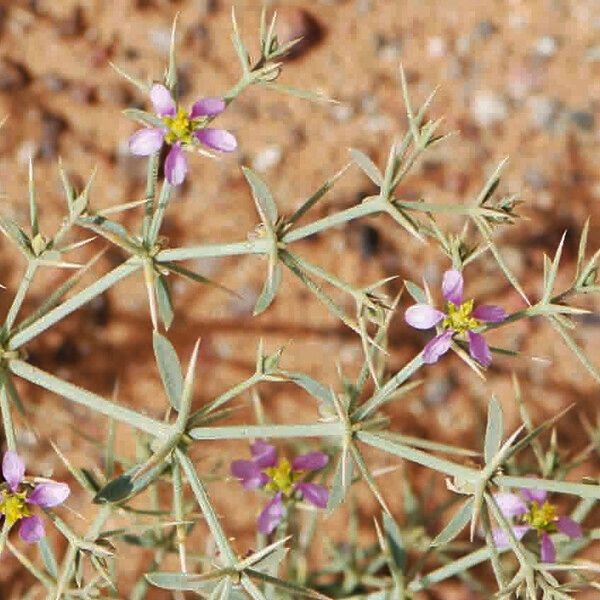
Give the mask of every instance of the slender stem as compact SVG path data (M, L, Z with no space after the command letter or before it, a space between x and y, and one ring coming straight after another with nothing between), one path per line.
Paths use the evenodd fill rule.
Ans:
M284 236L282 242L289 243L303 239L319 232L355 219L385 210L380 202L378 197L368 197L370 198L358 205L328 216L291 231Z
M156 259L159 262L179 261L191 259L256 254L266 254L272 246L271 240L265 239L247 240L247 241L222 244L205 245L163 250L157 254Z
M9 332L12 327L26 295L35 273L38 265L36 260L29 260L24 274L9 310L4 325L4 330Z
M9 365L11 372L28 381L66 398L89 408L96 412L100 413L138 429L155 436L165 437L171 432L170 426L162 422L110 401L100 396L75 385L62 380L40 369L20 360L12 360Z
M194 466L189 457L180 450L176 449L177 458L181 465L201 509L203 513L208 526L222 555L228 566L232 566L236 563L237 559L222 528L205 489L197 474Z
M377 435L366 431L359 431L356 435L360 441L390 454L392 454L434 470L444 473L448 475L462 478L468 481L476 481L480 474L477 470L463 466L453 462L433 455L420 450L392 442L381 435Z
M582 498L596 499L600 499L600 485L584 484L580 484L572 482L556 481L547 479L524 477L516 477L504 475L497 475L494 480L499 486L525 489L525 488L549 491L564 494L576 495Z
M269 425L217 427L192 429L188 434L195 440L247 439L264 437L275 438L298 437L339 437L343 435L344 431L342 424L337 421L332 423L303 424L299 425Z
M359 421L364 419L382 405L397 388L416 372L418 368L422 366L423 362L422 353L420 353L408 363L389 380L385 385L378 389L374 395L357 409L352 416L354 421Z
M60 573L57 582L56 595L55 600L60 600L66 587L72 576L72 568L77 556L78 547L71 542L63 560ZM86 540L95 540L99 534L104 524L110 515L112 509L111 505L107 504L100 509L85 536Z
M82 306L111 287L117 282L140 269L141 263L137 257L133 257L103 276L86 288L64 302L12 337L9 342L9 348L14 350L26 343Z
M41 569L39 569L9 541L7 539L6 544L7 548L24 567L50 591L54 590L54 583L51 578L46 575Z
M6 389L4 382L0 391L0 409L1 409L4 432L8 449L16 452L17 448L16 439L8 395Z
M154 199L156 191L156 187L160 154L157 152L150 157L147 168L147 177L145 195L144 213L142 229L142 238L146 240L150 226L154 209Z
M165 212L170 200L173 187L167 180L164 180L161 189L157 208L153 215L146 241L147 241L149 248L156 242L164 217Z
M179 461L175 459L172 462L172 475L173 497L173 515L175 520L179 522L184 521L183 490L181 467ZM186 546L186 525L177 524L176 527L176 535L178 544L180 563L180 568L183 573L187 573Z

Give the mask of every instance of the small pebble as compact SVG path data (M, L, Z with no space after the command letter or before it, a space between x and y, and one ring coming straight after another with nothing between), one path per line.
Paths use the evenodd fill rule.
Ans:
M279 164L282 158L282 150L280 146L276 145L271 145L266 147L255 156L252 163L255 170L260 172L264 172Z
M171 29L163 27L161 28L153 28L149 30L147 34L150 41L153 46L160 52L166 55L168 55L170 49L171 39Z
M299 42L294 45L283 59L295 59L306 53L310 49L320 42L324 34L324 29L315 16L305 10L299 8L282 6L277 9L276 33L280 46L296 39L301 38Z
M492 20L485 20L479 22L475 27L474 34L478 37L482 39L486 39L497 32L499 30Z
M471 102L471 112L473 117L478 124L484 127L496 124L506 119L508 115L508 107L506 102L500 95L487 91L477 91Z
M50 92L56 93L60 92L64 90L69 86L68 81L63 78L55 73L47 73L42 75L40 79L42 83L46 88Z
M585 111L572 111L569 116L571 121L580 129L584 131L590 131L594 129L595 121L595 117L591 112Z
M527 104L530 114L530 119L533 126L538 129L547 130L554 130L563 109L561 104L557 99L546 96L533 96L527 99Z
M429 57L434 58L442 58L446 53L446 43L444 39L438 36L428 38L427 43L427 52Z
M544 36L537 40L535 47L535 51L536 55L542 58L549 58L553 57L556 53L558 48L558 43L556 38L552 36Z
M424 386L424 401L426 405L433 406L439 405L446 401L454 386L454 384L450 377L438 377L434 378L428 378L428 379Z

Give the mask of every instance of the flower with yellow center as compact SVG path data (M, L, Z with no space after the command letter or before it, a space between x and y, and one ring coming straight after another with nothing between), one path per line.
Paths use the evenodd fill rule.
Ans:
M265 469L264 472L271 480L266 484L265 489L271 492L283 492L288 498L294 490L294 484L302 477L302 473L293 471L292 466L287 458L281 458L277 466Z
M185 147L198 147L198 143L221 152L233 152L237 147L237 142L234 136L227 130L212 128L207 126L211 120L225 110L227 104L223 98L215 97L201 98L193 104L189 112L178 106L170 91L164 85L156 84L150 89L150 99L162 126L149 127L137 131L130 137L129 146L132 153L141 156L148 156L159 152L165 142L170 148L164 164L165 175L170 185L180 185L185 179L188 167L184 152Z
M443 329L450 329L457 333L463 333L467 331L475 329L481 325L481 322L474 318L472 315L474 304L474 300L469 300L457 306L451 302L447 302L447 312L442 324Z
M439 310L427 303L419 303L407 308L405 315L405 319L408 324L418 329L429 329L437 326L440 330L436 336L427 343L423 351L423 362L427 364L435 363L444 354L449 350L456 335L468 343L470 355L484 367L488 367L492 359L490 350L483 336L476 330L486 323L502 322L508 316L501 307L493 305L480 305L475 308L473 300L463 301L463 280L462 273L457 270L449 270L444 273L442 285L442 293L446 303L446 312Z
M540 531L552 532L556 531L556 522L558 519L556 508L554 505L547 501L546 501L541 505L535 501L530 504L529 512L524 515L523 521L528 524L535 530Z

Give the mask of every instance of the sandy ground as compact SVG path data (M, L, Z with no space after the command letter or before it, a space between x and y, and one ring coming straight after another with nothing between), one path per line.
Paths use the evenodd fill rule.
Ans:
M348 147L360 148L381 165L390 143L406 129L397 66L404 63L414 101L423 100L435 85L440 87L430 115L445 117L444 129L457 134L429 155L400 187L402 196L444 203L468 202L500 159L511 156L499 192L521 193L525 220L498 238L515 272L532 298L539 296L543 253L553 253L564 230L568 232L559 284L568 285L581 226L591 216L590 249L599 247L600 6L592 0L558 1L310 0L269 4L280 9L282 36L305 32L312 39L286 67L281 82L318 90L341 102L317 105L262 90L249 90L220 119L220 124L234 131L241 145L238 153L214 162L194 156L191 175L166 218L165 231L171 246L244 240L258 220L239 166L252 165L268 181L285 215L348 160ZM128 155L127 138L135 128L119 111L146 101L110 69L109 59L140 78L159 79L165 62L172 18L181 11L179 63L184 104L199 96L220 94L236 81L238 67L229 38L231 2L223 0L0 1L0 115L10 116L0 135L0 188L3 212L25 222L27 214L27 159L33 154L44 229L53 232L64 210L56 161L60 155L74 181L81 187L95 166L98 170L91 202L96 209L140 198L145 178L144 161ZM266 314L253 319L252 308L262 285L265 263L252 257L197 261L190 265L243 295L234 300L213 289L178 282L173 286L177 316L169 336L185 361L198 335L203 338L196 406L250 375L259 338L271 349L286 344L284 364L335 386L337 364L354 373L362 352L355 336L335 319L287 273L280 296ZM519 423L509 377L517 372L537 423L575 401L578 406L559 425L559 445L574 452L586 443L577 414L596 415L598 392L591 378L542 322L532 322L491 334L491 343L523 352L522 359L496 359L485 386L454 356L427 371L427 384L388 411L398 432L477 448L485 403L493 390L505 408L507 431ZM161 417L165 408L151 351L151 330L140 280L134 276L28 345L32 363L107 396L118 378L122 402ZM383 216L333 230L297 247L304 257L362 286L390 274L419 281L424 274L435 288L446 265L433 248L416 244ZM32 414L31 429L20 428L22 451L39 472L65 476L47 441L52 440L78 465L100 461L100 451L77 434L101 438L104 422L50 394L22 386ZM211 493L241 554L252 545L252 522L260 499L241 495L236 481L211 485ZM477 297L516 310L523 303L500 276L494 262L487 257L467 272L469 290ZM314 407L290 386L260 386L260 393L274 423L314 419ZM348 207L371 190L368 180L354 167L315 211L314 218ZM397 370L420 348L426 338L407 328L399 316L392 327L390 369ZM198 449L199 468L225 473L228 461L246 451L237 443ZM0 295L0 308L7 309L23 263L3 240L0 279L9 289ZM17 598L32 584L10 559L2 559L2 598ZM234 2L249 46L254 49L260 2ZM575 335L595 363L599 364L598 320L589 317ZM44 271L36 281L22 314L30 312L62 275ZM378 507L361 486L358 495L365 539L372 537L371 519ZM400 473L387 477L382 491L401 516ZM441 588L429 598L459 599L474 597L459 583ZM121 262L121 253L110 250L99 263L97 274ZM342 510L326 524L335 540L346 519ZM408 471L417 490L427 485L428 475L409 466ZM89 518L85 496L77 492L69 504ZM141 565L131 559L123 573L124 590ZM391 458L373 453L368 456L375 467L398 464ZM247 397L242 397L237 423L251 417ZM128 431L119 429L119 448L131 453ZM597 476L597 460L585 473ZM387 292L397 293L399 282L390 283Z

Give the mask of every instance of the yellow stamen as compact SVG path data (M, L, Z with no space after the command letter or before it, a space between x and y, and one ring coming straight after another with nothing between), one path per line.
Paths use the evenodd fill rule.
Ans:
M557 520L556 507L547 501L541 506L535 501L531 503L529 511L523 518L525 522L538 531L542 531L551 532L556 530L555 524Z
M9 525L12 525L22 518L31 516L31 511L29 505L25 502L26 492L21 493L7 493L2 497L0 499L0 513L4 515Z
M165 139L167 143L172 144L179 141L185 144L190 144L192 141L192 134L194 130L194 125L185 110L179 108L175 117L166 116L162 119L168 129Z
M283 492L287 497L291 495L294 489L294 483L301 477L301 473L292 471L291 463L286 458L282 458L276 467L267 468L264 472L269 476L271 480L265 487L266 490L274 493Z
M474 329L482 325L479 321L471 316L474 304L474 300L470 300L463 303L459 306L457 306L451 302L447 302L447 315L442 324L445 329L451 329L458 333L463 333L466 331Z

